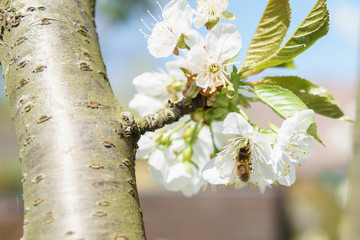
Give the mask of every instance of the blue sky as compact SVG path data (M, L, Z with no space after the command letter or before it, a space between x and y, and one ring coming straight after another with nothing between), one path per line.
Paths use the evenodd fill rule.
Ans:
M328 0L328 6L330 13L330 30L328 34L317 42L308 50L295 59L297 70L267 70L261 75L297 75L317 83L325 81L354 83L359 73L360 57L359 39L360 33L360 0ZM111 83L117 94L124 88L129 90L119 98L121 102L131 99L134 89L131 84L133 77L145 71L153 71L163 66L166 61L171 60L171 57L163 59L156 59L149 54L146 47L146 38L139 32L139 28L146 29L140 21L142 17L149 26L153 21L146 12L135 15L126 23L114 25L105 16L98 12L96 18L101 48ZM237 19L231 22L236 25L242 36L243 47L237 61L242 61L245 55L253 33L267 3L266 0L249 1L241 0L230 0L228 10L236 15ZM290 0L292 12L292 18L288 35L292 34L316 2L315 0L308 1ZM155 7L152 12L154 16L161 14L159 7ZM192 7L196 7L195 0L188 1ZM163 7L168 1L160 1ZM207 32L202 28L203 33Z

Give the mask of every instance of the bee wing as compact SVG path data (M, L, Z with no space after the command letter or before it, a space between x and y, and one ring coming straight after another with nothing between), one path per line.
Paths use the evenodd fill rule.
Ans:
M230 184L233 184L237 182L236 180L238 179L238 168L239 164L236 160L236 162L232 170L230 180Z

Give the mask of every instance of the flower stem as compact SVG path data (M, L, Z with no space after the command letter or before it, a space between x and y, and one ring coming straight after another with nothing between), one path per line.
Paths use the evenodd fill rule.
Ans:
M250 119L249 118L247 115L243 110L239 108L235 105L230 102L229 105L230 108L236 112L242 115L245 119L246 120L251 123Z
M175 128L170 132L166 139L168 142L170 139L171 135L178 131L186 125L192 120L190 119L186 121Z
M217 147L215 143L215 140L213 130L211 124L210 126L210 130L212 142L215 153L215 154L219 152L221 151L217 148Z

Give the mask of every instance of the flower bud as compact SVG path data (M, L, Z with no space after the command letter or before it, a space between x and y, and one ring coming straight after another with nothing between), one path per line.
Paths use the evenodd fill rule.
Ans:
M220 94L216 94L216 98L212 105L213 107L220 108L227 108L229 103L229 102L228 98L224 95L219 93Z
M192 83L187 85L187 86L183 91L183 95L187 98L194 98L198 95L199 91L199 87L195 84L195 82Z
M227 109L221 108L209 108L205 113L205 120L206 118L207 122L218 121L223 121L227 115L229 113Z

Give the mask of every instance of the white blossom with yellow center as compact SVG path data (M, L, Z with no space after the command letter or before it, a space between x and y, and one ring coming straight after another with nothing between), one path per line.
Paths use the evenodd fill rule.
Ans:
M227 10L228 4L228 0L197 0L198 5L197 6L197 11L195 15L194 22L194 27L199 28L205 24L210 21L215 21L220 18L221 18L222 13Z
M230 24L217 24L206 36L204 45L197 45L192 47L188 56L191 69L192 72L198 74L196 78L196 85L206 90L208 87L212 93L218 86L227 86L232 90L232 85L229 80L229 76L227 72L228 67L232 64L231 61L239 52L242 46L240 34L234 25Z
M224 185L235 185L236 187L240 187L248 185L248 183L241 182L237 173L237 168L238 164L236 159L239 149L244 147L246 143L249 147L251 155L251 169L249 182L253 184L254 187L258 187L262 193L264 192L266 187L273 183L273 173L270 159L271 147L264 135L258 132L238 113L229 113L223 124L224 129L222 133L227 134L235 135L235 138L230 139L231 143L225 147L223 149L220 153L208 163L203 172L203 176L209 183L217 185L219 184Z
M194 11L190 6L185 0L171 0L162 10L162 18L159 17L159 21L154 17L153 17L156 23L152 29L144 23L147 28L153 32L149 35L145 34L145 36L148 40L148 50L153 56L157 58L164 57L168 57L174 50L177 44L177 42L181 34L191 29L192 23L192 19Z
M310 109L298 112L291 117L285 120L278 132L277 141L274 146L272 154L272 158L274 163L274 174L278 182L283 185L290 186L295 182L296 177L294 164L298 165L308 159L313 151L312 138L306 131L313 122L314 111Z

